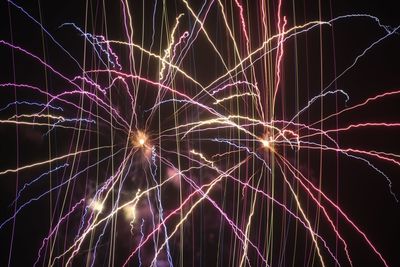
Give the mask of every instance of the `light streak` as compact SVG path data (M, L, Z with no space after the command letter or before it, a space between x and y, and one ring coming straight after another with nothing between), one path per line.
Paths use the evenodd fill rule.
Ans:
M13 173L20 172L23 170L31 168L42 165L48 164L53 162L56 161L75 156L85 153L101 150L107 148L111 148L111 146L104 146L102 147L94 148L70 153L62 156L53 158L49 160L39 162L27 165L13 169L8 169L1 172L0 171L0 175L3 175L9 173Z
M187 0L143 2L121 0L119 4L105 2L96 6L86 2L84 26L77 22L64 22L60 25L44 27L40 5L40 20L9 0L10 31L21 16L27 19L26 31L38 28L42 33L43 54L33 44L16 42L19 38L17 30L9 36L0 36L0 48L10 54L11 62L2 63L12 74L1 80L0 131L2 135L0 173L2 180L15 182L15 193L7 204L5 218L1 218L0 231L7 231L9 222L13 222L8 263L19 263L15 255L22 253L13 243L30 211L39 214L34 205L40 205L49 213L38 219L42 228L33 235L32 244L39 244L33 264L51 266L85 263L94 267L101 261L110 265L168 266L185 265L198 261L199 265L239 266L312 265L316 258L322 266L354 265L360 258L354 246L354 233L372 253L365 255L387 266L392 264L388 250L370 237L369 221L361 221L350 211L354 203L347 203L338 183L354 181L361 189L365 180L355 180L355 170L342 166L356 162L384 180L392 196L398 202L393 170L400 168L400 155L396 146L399 126L398 114L382 114L381 110L399 99L400 90L387 90L362 96L353 87L363 87L344 81L369 54L390 38L399 35L399 25L384 25L379 18L366 14L349 14L297 24L295 4L281 1L205 1L199 4ZM310 47L319 46L336 57L342 52L324 46L331 40L315 42L312 37L318 33L320 37L343 30L336 24L353 24L371 27L363 34L379 36L363 46L346 65L334 63L335 73L314 78L313 70L323 68L329 70L331 66L315 66L314 59L329 65L330 60L309 51ZM71 29L80 36L63 44L49 28L62 32ZM119 21L107 8L115 5L122 15ZM74 41L83 42L80 52L64 48L74 46ZM375 188L369 198L378 203L380 189ZM21 63L33 73L19 73ZM343 32L353 37L353 31L350 27ZM315 84L319 82L321 89L316 93ZM36 77L38 71L44 72L44 77ZM318 178L312 174L320 169ZM286 12L292 6L293 14Z
M191 153L198 156L206 162L210 164L213 168L214 164L214 162L210 160L208 160L202 153L196 152L194 149L189 152Z
M91 200L89 206L91 209L98 213L100 213L104 210L104 206L102 202L98 200Z
M216 99L218 100L213 103L214 105L215 103L215 105L227 100L229 100L235 98L239 98L245 96L251 96L258 97L258 95L253 93L245 92L247 93L235 94L231 95L227 97L220 99Z

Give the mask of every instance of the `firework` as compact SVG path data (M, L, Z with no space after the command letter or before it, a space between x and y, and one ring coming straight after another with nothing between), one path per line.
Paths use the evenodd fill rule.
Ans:
M2 191L0 231L2 266L104 266L357 266L376 265L389 266L400 264L395 248L398 237L398 176L400 164L398 147L399 119L398 104L400 93L397 69L399 26L373 14L344 9L340 3L298 3L283 1L155 1L139 1L63 3L23 3L8 1L1 5L4 31L0 37L2 75L1 79L0 126L2 141L0 173Z

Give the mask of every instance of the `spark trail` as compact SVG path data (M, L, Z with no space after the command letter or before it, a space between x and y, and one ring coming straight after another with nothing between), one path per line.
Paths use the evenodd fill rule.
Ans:
M69 3L32 5L9 0L1 8L8 34L0 34L1 67L5 70L0 80L0 129L1 141L0 186L2 195L0 219L1 265L18 266L294 266L362 266L366 264L393 266L400 264L387 240L399 233L393 225L400 222L395 213L398 208L400 155L398 148L400 83L386 78L377 78L370 85L368 76L388 77L389 73L371 56L375 53L388 58L399 55L389 44L398 45L399 25L386 25L376 16L362 13L336 14L331 6L306 4L302 7L287 1L159 1L126 1L74 4ZM367 211L375 205L383 218L377 223ZM310 20L304 15L317 7L320 11ZM61 18L54 19L50 16L55 9ZM71 8L76 11L76 17L68 16ZM398 70L398 66L388 64L384 67ZM32 34L34 42L25 41ZM28 243L22 252L21 243Z

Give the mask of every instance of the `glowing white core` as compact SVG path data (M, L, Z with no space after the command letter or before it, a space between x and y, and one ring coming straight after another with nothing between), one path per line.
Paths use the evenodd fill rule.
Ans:
M267 148L268 147L270 146L270 142L267 140L263 140L262 143L263 146Z
M102 212L102 211L104 208L103 204L99 201L92 201L90 205L90 206L93 210L98 212Z

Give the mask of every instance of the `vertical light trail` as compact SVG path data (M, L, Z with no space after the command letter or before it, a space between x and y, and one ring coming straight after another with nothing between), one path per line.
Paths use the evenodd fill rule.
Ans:
M389 240L397 233L394 226L398 221L390 204L398 202L398 183L394 177L400 165L400 153L396 147L400 125L396 104L400 94L398 82L389 78L398 69L389 61L395 58L400 26L383 24L389 17L379 18L369 14L340 12L340 3L296 3L292 1L223 1L219 0L195 1L134 1L65 3L17 4L9 0L0 14L9 24L9 33L0 34L1 66L5 70L0 80L0 135L1 139L0 186L5 199L0 208L0 244L6 250L4 264L14 265L151 266L309 266L355 266L365 261L386 266L397 265ZM366 215L372 204L379 207L380 222ZM24 234L26 229L33 229L30 236ZM20 244L29 244L22 253Z

